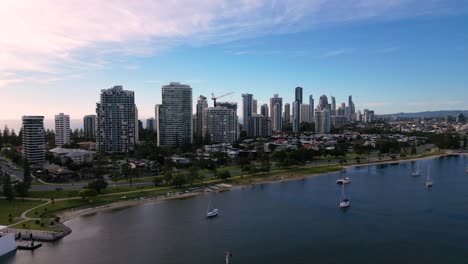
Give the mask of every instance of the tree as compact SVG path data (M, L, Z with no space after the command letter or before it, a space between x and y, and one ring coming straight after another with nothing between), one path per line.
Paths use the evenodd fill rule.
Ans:
M24 159L23 162L24 182L28 184L30 184L32 180L31 175L29 163L27 159Z
M98 178L88 183L87 188L89 189L93 189L98 193L100 193L101 190L107 188L108 183L102 178Z
M117 188L117 183L122 177L121 173L115 170L116 171L113 171L110 177L111 181L112 180L115 184Z
M177 187L181 187L186 183L186 179L184 175L182 174L176 174L172 179L172 184Z
M188 169L187 177L187 181L191 186L193 182L199 178L199 174L197 168L194 166L190 166Z
M6 198L8 201L12 201L14 199L14 195L13 188L12 188L10 176L7 174L6 173L4 177L3 188L3 194Z
M18 195L22 197L26 197L28 193L28 191L30 187L30 185L24 182L20 182L15 185L15 190Z
M155 176L153 182L155 187L159 186L163 181L164 180L163 177L159 176Z
M226 179L230 178L231 176L229 171L225 170L221 171L219 171L216 173L216 177L223 180Z
M83 199L88 199L88 202L91 203L92 203L94 199L98 194L98 192L94 189L84 189L80 191L79 194L82 198Z

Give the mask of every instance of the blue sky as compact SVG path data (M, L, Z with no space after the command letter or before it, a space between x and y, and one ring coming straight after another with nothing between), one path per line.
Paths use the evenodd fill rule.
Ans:
M225 100L241 102L241 93L253 93L260 104L265 103L277 92L285 102L292 102L296 85L304 87L304 98L312 93L316 99L323 94L336 96L337 104L347 101L347 95L353 95L357 109L372 108L377 114L448 109L468 109L468 3L463 1L415 1L407 0L379 1L259 1L250 0L228 1L171 1L141 1L137 4L124 0L112 2L100 1L68 1L60 7L49 1L39 3L27 2L19 5L14 1L1 2L6 8L0 8L0 31L6 32L11 37L0 39L0 89L2 96L0 119L18 119L25 114L40 114L50 118L61 111L70 114L72 119L81 119L83 115L94 113L100 90L119 84L135 92L141 119L154 116L154 105L161 102L161 86L171 81L179 81L193 86L194 101L199 94L207 96L235 92ZM42 17L32 15L28 12L41 13Z

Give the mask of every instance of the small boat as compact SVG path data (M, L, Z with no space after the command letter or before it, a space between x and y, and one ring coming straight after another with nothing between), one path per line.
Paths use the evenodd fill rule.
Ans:
M420 172L417 167L417 162L411 175L411 176L416 177L416 176L420 176Z
M431 179L430 178L430 172L429 167L428 165L428 170L426 182L426 187L428 188L432 187L433 183Z
M340 179L336 180L336 183L339 184L347 184L351 182L350 178L348 177L341 177Z
M343 209L349 207L350 205L350 200L346 197L345 192L345 186L343 183L342 188L342 189L340 201L339 207Z
M206 217L208 218L212 218L217 216L218 214L218 209L210 209L211 202L211 198L208 205L208 207Z

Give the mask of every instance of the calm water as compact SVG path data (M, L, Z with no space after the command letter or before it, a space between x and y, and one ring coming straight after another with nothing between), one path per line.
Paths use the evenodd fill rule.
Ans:
M468 176L465 172L468 157L454 156L437 159L425 160L416 162L423 173L421 177L410 177L412 162L395 165L374 166L350 169L346 174L352 178L352 183L346 186L352 204L348 211L343 212L338 209L340 189L335 182L340 173L315 177L304 180L267 184L197 197L187 200L178 200L148 204L120 210L100 213L71 220L67 224L73 229L73 233L55 244L47 244L34 252L19 251L3 262L11 263L224 263L223 253L228 250L233 252L231 263L443 263L468 263ZM210 196L214 205L220 209L220 217L209 220L203 218ZM435 187L428 191L425 186L425 179L429 163Z

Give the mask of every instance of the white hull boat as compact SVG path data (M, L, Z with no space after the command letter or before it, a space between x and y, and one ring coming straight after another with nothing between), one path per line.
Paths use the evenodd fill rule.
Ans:
M343 177L339 179L335 182L338 184L347 184L351 182L350 178L348 177Z

